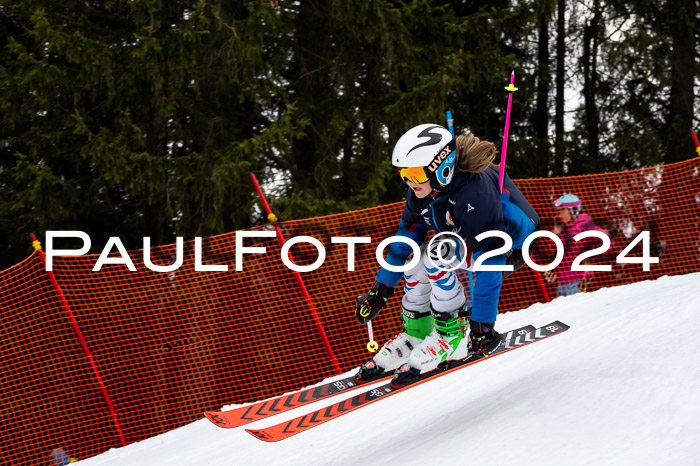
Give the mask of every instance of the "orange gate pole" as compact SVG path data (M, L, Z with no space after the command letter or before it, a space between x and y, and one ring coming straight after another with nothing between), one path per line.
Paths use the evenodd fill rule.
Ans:
M696 148L696 152L698 153L698 156L700 156L700 143L694 131L691 128L690 133Z
M41 244L37 239L35 235L31 233L30 237L34 248L37 252L41 261L61 304L80 343L99 386L108 408L115 426L121 445L126 446L125 438L114 407L112 401L90 350L71 309L52 271L46 271L46 267L45 254L42 249Z
M547 291L546 286L542 277L542 274L538 272L533 269L531 269L535 277L537 284L538 285L546 303L550 302L551 300Z
M327 334L316 309L306 288L300 273L293 270L294 277L309 307L317 329L322 339L335 370L338 375L343 373L340 367L339 362L330 344ZM254 174L250 173L251 179L256 190L266 211L268 220L275 229L277 237L282 245L286 242L279 227L276 222L276 216L272 212L270 207ZM291 252L288 252L289 259L293 261Z

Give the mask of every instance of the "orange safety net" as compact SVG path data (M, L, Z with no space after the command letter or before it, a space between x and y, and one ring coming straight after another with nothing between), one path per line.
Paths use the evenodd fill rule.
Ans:
M54 258L53 269L68 306L62 305L37 252L16 266L0 272L0 347L2 396L0 402L0 455L7 464L49 464L51 451L62 447L71 457L86 458L123 444L142 440L202 418L203 411L234 403L246 403L308 386L337 373L309 307L292 273L282 262L277 238L245 239L245 247L266 246L266 254L244 254L242 272L236 272L235 232L202 239L202 263L228 265L228 272L194 271L194 241L184 242L184 264L177 270L165 274L144 267L143 250L128 251L137 271L129 271L125 265L105 265L100 272L91 271L99 255ZM552 229L553 201L564 193L576 193L583 201L583 210L614 239L614 248L600 262L613 264L612 272L595 272L585 277L585 291L669 275L700 271L700 158L684 162L624 172L573 177L515 181L543 219L542 229ZM328 255L321 268L301 274L341 370L351 370L368 358L366 327L356 324L353 311L355 297L369 290L378 268L374 253L379 241L395 234L403 202L343 214L279 223L285 238L308 235L322 242ZM555 298L557 286L542 279L542 274L526 266L504 281L499 309L503 313ZM615 257L643 230L650 231L650 254L661 259L646 273L639 264L615 264ZM399 330L400 291L374 322L375 339L381 343ZM331 236L371 236L372 244L356 245L355 271L348 271L347 244L331 244ZM312 264L317 258L316 247L303 242L290 249L296 264ZM151 260L160 266L173 263L176 252L175 244L151 248ZM548 264L551 259L538 238L532 257L539 264ZM631 255L641 255L641 242ZM269 225L250 229L256 231L270 229ZM108 399L115 409L111 415Z

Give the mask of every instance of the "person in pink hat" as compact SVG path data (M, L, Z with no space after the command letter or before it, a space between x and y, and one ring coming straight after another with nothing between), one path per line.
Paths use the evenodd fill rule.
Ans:
M577 242L573 238L581 232L593 230L601 232L609 236L607 231L595 224L589 215L581 212L582 201L575 194L565 194L554 201L555 213L553 232L558 235L564 245L564 257L557 270L545 272L545 279L549 282L557 281L557 296L565 296L574 294L580 291L583 279L590 277L590 272L571 270L572 264L576 257L585 252L600 246L600 239L589 237ZM555 253L555 244L549 243L550 252ZM599 259L605 255L599 255L591 259Z

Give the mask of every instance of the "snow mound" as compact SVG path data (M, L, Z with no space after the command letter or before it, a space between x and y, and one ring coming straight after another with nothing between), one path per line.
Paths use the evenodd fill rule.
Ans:
M572 327L563 334L426 383L333 420L310 431L276 443L264 443L240 429L223 430L203 419L159 436L82 461L82 466L111 465L323 465L378 464L427 465L448 462L453 464L524 465L691 465L700 463L700 273L670 277L556 299L548 304L536 304L524 310L499 316L496 329L503 331L529 324L540 326L558 319ZM331 403L327 400L245 426L257 428L273 425Z

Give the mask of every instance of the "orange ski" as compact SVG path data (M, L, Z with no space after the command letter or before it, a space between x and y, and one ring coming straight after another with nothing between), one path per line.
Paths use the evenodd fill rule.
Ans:
M411 384L400 387L394 387L390 382L313 412L268 428L260 429L245 429L249 433L262 440L270 442L282 440L310 429L361 407L366 406L380 399L462 368L475 364L495 356L566 331L570 326L557 321L537 329L530 326L508 332L505 336L502 345L488 357L484 357L473 354L467 358L454 364L450 367L425 374L419 379Z
M270 399L226 411L205 411L205 416L216 425L223 428L233 428L271 416L320 400L355 389L369 382L361 384L354 380L353 375L346 378ZM390 373L384 377L370 381L373 383L391 378L394 373Z

